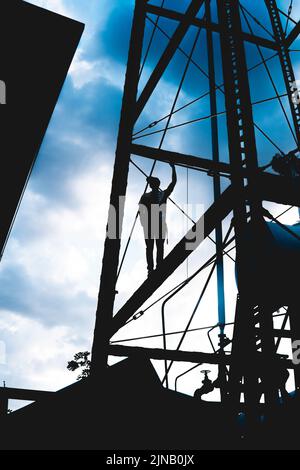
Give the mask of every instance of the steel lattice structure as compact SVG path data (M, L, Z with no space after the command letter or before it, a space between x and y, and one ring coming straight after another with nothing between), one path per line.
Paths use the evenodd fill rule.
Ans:
M233 211L237 264L245 264L245 232L249 223L262 216L262 204L263 200L300 206L300 199L295 188L285 183L281 177L266 173L259 167L255 131L257 127L254 123L245 49L245 43L275 51L279 58L292 118L292 128L299 148L300 126L300 108L293 98L295 78L289 48L300 32L299 22L289 34L285 35L280 12L275 0L265 0L265 5L272 27L273 40L243 31L241 11L238 0L217 0L218 23L211 21L211 0L191 0L185 13L153 5L148 0L136 0L129 51L110 202L117 212L118 236L114 239L106 238L96 320L92 357L92 373L98 375L106 367L108 355L125 356L142 355L151 358L168 360L218 364L222 401L227 401L235 410L240 402L241 392L245 394L245 403L250 421L256 417L259 400L257 391L260 376L252 365L257 359L257 354L276 355L276 338L284 337L297 338L300 328L296 315L292 315L293 306L289 305L291 331L275 331L272 317L273 311L259 305L255 296L248 288L247 279L241 270L238 274L239 297L237 304L232 350L230 356L224 353L224 279L223 252L226 245L222 231L222 221ZM117 313L113 315L120 256L122 227L124 207L119 203L120 197L126 195L129 168L132 154L189 168L205 170L213 177L215 201L163 261L162 267L143 283ZM191 250L186 250L186 243L204 222L204 239L216 230L216 264L217 268L219 317L221 326L219 354L139 348L133 348L110 344L110 339L140 308L185 259L191 254ZM134 128L137 121L188 31L191 26L206 28L210 107L213 160L133 143ZM145 26L149 14L176 21L178 25L138 97L138 92ZM215 81L215 66L213 34L220 34L224 90L228 133L229 163L220 162L219 153L216 91L219 87ZM276 400L276 391L270 382L262 377L263 391L266 404L272 406ZM221 192L220 173L230 176L231 184L225 191ZM295 368L296 386L299 387L299 371ZM198 15L203 6L205 14L201 20ZM294 368L290 361L285 360L286 367ZM195 250L200 244L199 240L195 245Z

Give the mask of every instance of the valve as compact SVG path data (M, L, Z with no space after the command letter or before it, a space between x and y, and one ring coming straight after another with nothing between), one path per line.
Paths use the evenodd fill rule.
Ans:
M194 397L201 400L202 395L204 395L209 393L213 391L215 387L214 386L211 380L209 379L208 374L209 373L212 371L208 370L202 370L201 373L204 374L204 378L202 382L202 387L196 390L194 394Z

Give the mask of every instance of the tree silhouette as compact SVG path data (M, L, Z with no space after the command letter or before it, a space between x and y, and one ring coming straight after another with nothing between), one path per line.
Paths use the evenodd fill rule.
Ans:
M67 369L71 371L74 371L81 368L81 372L79 376L78 374L77 380L80 380L86 378L90 375L91 361L87 358L90 356L90 352L86 351L84 352L79 352L74 355L74 359L73 360L68 362Z

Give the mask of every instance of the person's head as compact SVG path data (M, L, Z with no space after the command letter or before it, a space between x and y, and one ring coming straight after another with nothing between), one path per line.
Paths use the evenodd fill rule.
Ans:
M160 181L159 178L155 177L148 177L147 179L147 183L148 183L151 189L159 189L160 185Z

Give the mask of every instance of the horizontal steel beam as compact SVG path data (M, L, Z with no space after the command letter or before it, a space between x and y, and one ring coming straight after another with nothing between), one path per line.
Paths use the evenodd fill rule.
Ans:
M135 155L168 163L172 163L180 166L197 169L220 173L230 174L230 165L226 163L220 162L215 162L209 159L204 158L161 149L149 147L148 146L132 144L131 149L131 153Z
M274 329L270 332L275 338L285 338L289 339L293 338L293 334L292 331L288 330ZM257 331L258 335L260 331L260 328L258 327L254 329Z
M148 348L128 346L118 345L109 345L108 354L111 355L121 357L133 357L160 360L168 360L178 362L187 362L201 364L222 364L231 365L231 355L221 356L217 354L189 351L173 350L169 350L154 348ZM291 369L296 368L290 359L281 359L282 363L284 363L287 368ZM257 360L259 363L260 359L261 353L257 353Z
M157 15L177 21L181 21L185 15L182 13L167 9L151 5L147 5L147 12L153 14ZM265 38L259 36L253 35L243 32L242 37L245 41L256 44L260 46L268 48L273 50L278 51L278 47L275 41L269 40ZM220 33L222 29L221 25L213 22L209 23L205 20L198 18L192 18L190 24L192 25L204 28L207 28L215 32Z
M117 332L125 323L163 283L190 255L211 233L215 228L217 223L223 220L231 211L234 203L234 193L231 186L224 191L219 199L209 207L209 208L192 228L180 241L163 261L159 270L154 271L151 275L135 292L113 318L111 336ZM192 241L193 246L189 245Z
M297 23L297 24L289 34L286 39L286 43L287 47L290 47L295 40L296 40L300 33L300 22Z
M4 398L9 399L19 400L32 401L36 401L47 398L51 397L56 392L25 389L12 388L6 387L1 387L0 390L0 400Z
M150 147L141 145L132 144L131 149L132 154L146 158L160 161L194 169L205 170L212 172L222 173L230 176L231 172L231 168L230 164L222 162L215 162L209 159L204 158ZM263 172L257 176L257 183L254 190L259 193L262 200L284 204L300 206L300 178L291 179L283 176L276 175L269 173ZM247 176L247 170L245 169L245 176Z
M132 144L131 149L132 154L145 158L173 164L197 170L206 170L213 173L216 172L231 175L231 168L230 164L222 162L215 162L209 159L161 149L140 145ZM298 183L296 178L294 186L291 182L288 178L263 172L258 177L258 187L262 200L286 204L297 205L300 201L300 194L298 190L300 186L300 177ZM246 176L248 171L244 170Z
M119 345L109 345L109 354L114 356L125 357L143 357L148 359L165 360L184 362L198 363L217 364L224 363L228 365L230 364L230 357L225 355L225 360L220 356L216 354L197 352L169 350L149 348L135 347Z

